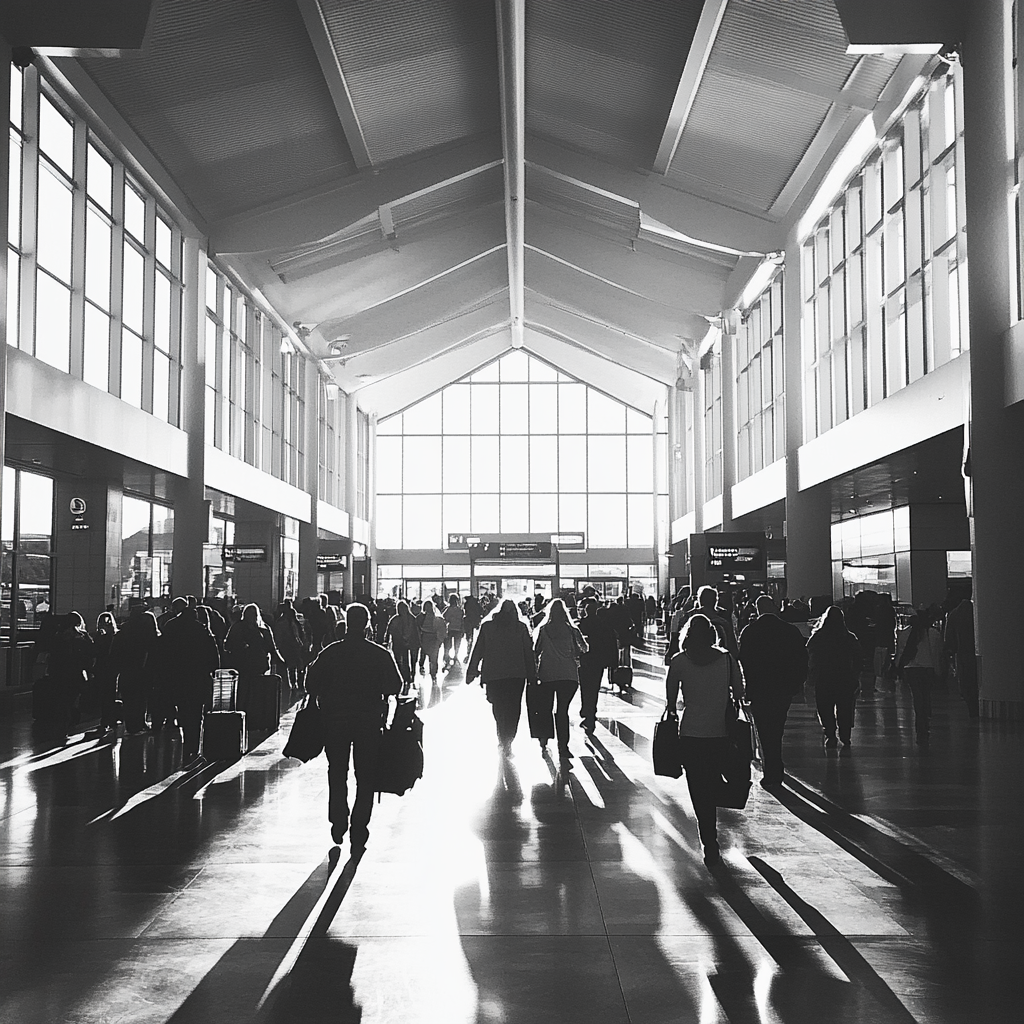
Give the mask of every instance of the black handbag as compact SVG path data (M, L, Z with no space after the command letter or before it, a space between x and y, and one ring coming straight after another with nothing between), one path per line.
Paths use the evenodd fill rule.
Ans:
M307 695L297 712L287 741L283 749L284 756L295 758L305 763L322 753L325 745L325 731L322 712L314 697Z
M398 698L392 722L382 730L379 754L376 789L378 793L388 793L403 795L423 774L424 764L423 741L423 722L416 713L416 697L403 693Z
M551 690L546 690L540 683L527 683L526 692L526 705L529 728L531 738L543 741L551 740L555 736L554 721Z
M678 779L682 774L678 717L672 709L666 709L661 719L655 726L652 748L652 755L655 774Z
M730 674L729 682L731 697L726 710L726 731L728 743L721 784L716 795L716 806L741 810L745 808L751 786L751 762L753 758L753 736L752 725L747 711L735 695L736 691L732 682L732 661L730 656L729 670Z

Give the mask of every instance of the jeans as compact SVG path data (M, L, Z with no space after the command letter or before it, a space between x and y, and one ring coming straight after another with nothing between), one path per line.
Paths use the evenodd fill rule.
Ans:
M368 825L373 808L381 737L380 718L355 717L344 720L331 720L327 721L325 748L328 760L329 800L329 819L334 829L343 832L351 825L353 843L365 842L368 835ZM356 782L356 797L350 813L348 797L348 782L350 758L354 763Z
M584 728L593 729L596 724L597 707L602 677L605 671L604 667L588 667L581 664L579 672L580 679L579 684L581 699L581 721Z
M445 663L458 662L459 652L463 635L461 631L450 631L444 643Z
M782 783L785 767L782 755L783 735L791 699L787 698L751 702L751 710L761 747L764 778L763 782L770 785Z
M914 716L915 733L918 740L927 740L929 735L929 724L931 712L931 689L933 673L931 669L920 667L905 667L903 671L904 677L911 692Z
M392 645L392 652L398 668L406 685L410 685L413 677L413 662L411 658L411 649L406 645L393 640Z
M555 706L554 715L555 732L559 749L563 750L568 747L569 731L569 707L579 685L576 680L561 680L557 681L543 681L538 684L547 708Z
M520 720L526 682L525 678L506 678L485 683L487 700L491 703L498 739L502 746L507 748L515 738Z
M854 712L857 692L846 689L840 690L820 683L815 686L815 698L818 718L827 739L835 739L838 731L838 736L844 743L849 742L854 721Z

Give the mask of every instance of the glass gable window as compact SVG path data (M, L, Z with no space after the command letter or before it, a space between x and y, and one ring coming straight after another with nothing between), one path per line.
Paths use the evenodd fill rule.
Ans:
M381 549L443 549L447 533L545 533L585 531L589 547L651 547L654 534L654 449L651 418L558 371L524 352L514 351L403 412L380 422L376 439L377 543Z
M966 287L966 215L962 191L963 161L962 71L954 65L935 76L850 182L801 249L805 438L817 436L892 394L964 352L968 346Z
M69 110L57 92L35 67L12 70L7 319L9 342L41 360L170 423L179 424L181 345L182 246L180 230L124 164L110 155L101 137L87 122Z
M2 571L0 575L0 628L4 644L17 642L18 631L38 629L42 615L51 610L53 570L54 494L53 480L49 477L6 466L3 470L3 506L0 512L0 538L2 542Z

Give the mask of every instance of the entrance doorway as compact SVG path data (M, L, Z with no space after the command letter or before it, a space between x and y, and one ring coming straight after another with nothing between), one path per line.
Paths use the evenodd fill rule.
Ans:
M475 591L478 598L488 593L499 599L507 598L519 603L524 600L533 601L538 592L547 601L554 595L556 582L555 577L537 577L525 575L519 576L476 576L475 581Z

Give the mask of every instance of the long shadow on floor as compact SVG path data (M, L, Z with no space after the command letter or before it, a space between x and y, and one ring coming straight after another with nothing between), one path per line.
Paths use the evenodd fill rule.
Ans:
M357 948L328 936L328 930L354 880L359 859L353 858L339 868L341 850L335 846L279 913L261 938L238 939L169 1019L168 1024L228 1024L256 1022L263 1024L356 1024L362 1019L362 1010L355 1002L351 981ZM309 917L319 907L317 916L310 926Z

